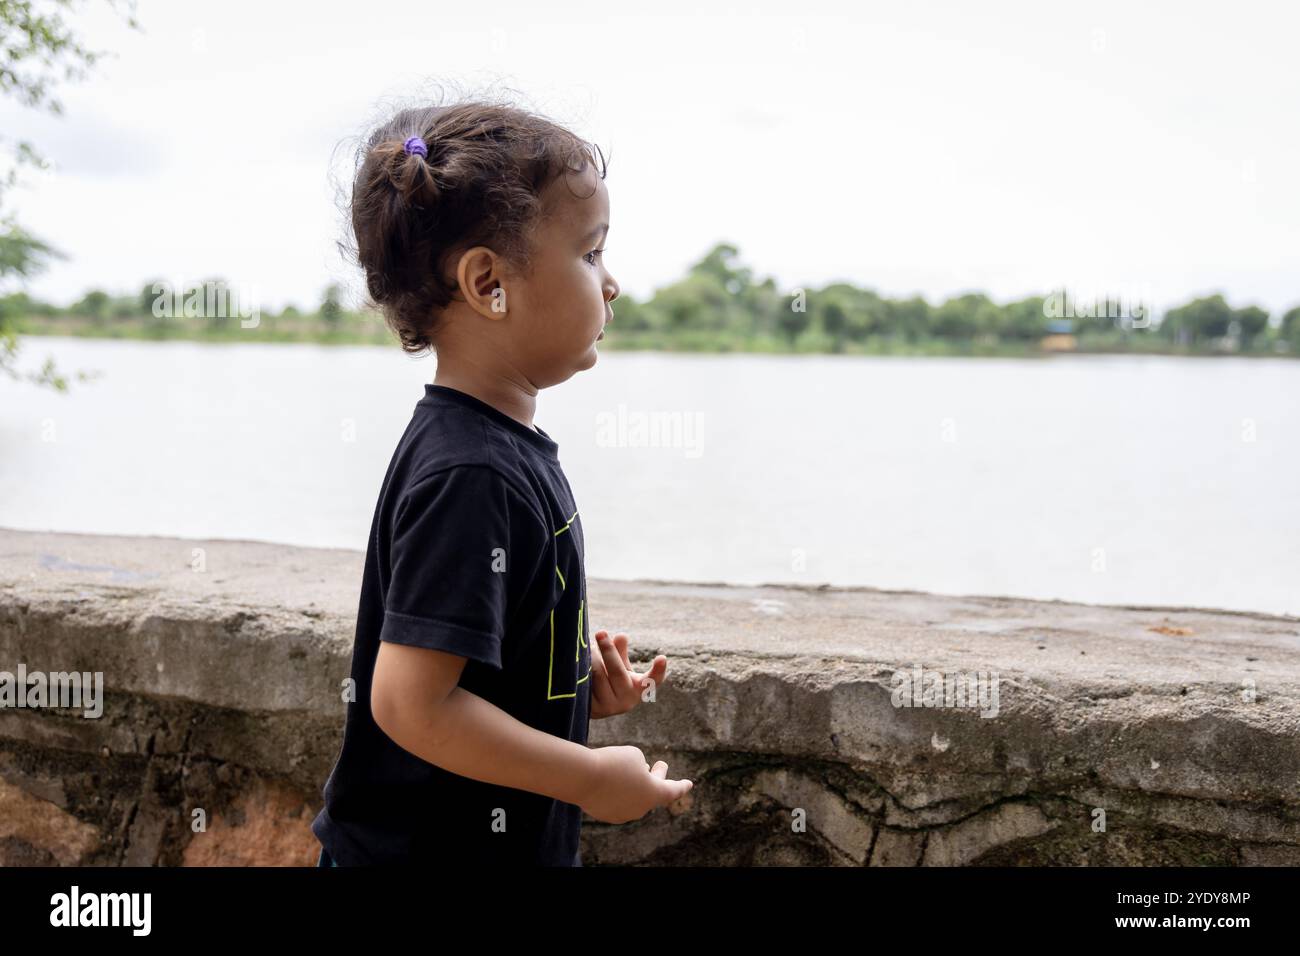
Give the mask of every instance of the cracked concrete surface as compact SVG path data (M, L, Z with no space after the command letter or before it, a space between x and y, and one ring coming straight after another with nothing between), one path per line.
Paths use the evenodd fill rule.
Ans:
M622 827L585 821L582 856L586 865L861 865L1152 864L1296 865L1300 857L1300 619L1198 609L1133 608L856 589L591 580L592 628L629 634L634 660L668 655L668 674L655 699L626 715L592 723L592 745L632 743L696 786L682 802ZM104 714L96 720L63 709L0 708L0 864L314 865L317 847L308 828L340 741L363 554L245 542L0 531L0 671L101 671L105 681ZM997 707L943 706L944 678L995 691Z

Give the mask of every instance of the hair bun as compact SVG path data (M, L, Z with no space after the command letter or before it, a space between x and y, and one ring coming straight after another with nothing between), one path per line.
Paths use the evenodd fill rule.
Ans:
M428 147L426 141L418 136L412 136L400 144L392 143L388 166L388 178L403 200L414 205L429 206L436 204L442 192L434 174L434 168L428 161Z

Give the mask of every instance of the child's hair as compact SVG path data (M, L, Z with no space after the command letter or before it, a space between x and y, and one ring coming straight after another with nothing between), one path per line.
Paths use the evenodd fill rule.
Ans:
M456 260L450 255L478 245L488 245L521 275L530 272L531 234L541 217L543 189L560 174L583 172L591 163L603 180L607 164L600 149L545 117L516 107L474 99L455 103L403 109L366 136L357 151L349 210L355 262L363 269L371 305L379 308L406 352L416 353L433 348L433 335L439 314L459 290L453 274L449 282L444 270ZM427 157L404 149L409 137L420 137L427 144Z

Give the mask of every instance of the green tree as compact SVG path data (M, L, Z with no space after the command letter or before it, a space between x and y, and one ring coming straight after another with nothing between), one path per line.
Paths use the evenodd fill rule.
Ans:
M1234 311L1234 318L1238 324L1243 348L1249 349L1257 337L1267 329L1270 313L1259 307L1253 305Z
M331 332L337 331L340 327L343 315L343 310L341 302L342 288L336 283L332 283L325 289L319 310L319 314L322 320Z
M23 106L61 115L64 109L52 90L59 79L72 81L84 78L104 53L85 48L65 22L62 11L71 10L77 0L0 0L0 95L15 97ZM10 282L23 284L46 268L53 258L66 258L65 254L21 226L4 208L4 194L19 182L19 170L26 164L43 170L49 165L30 142L20 140L12 146L13 164L0 179L0 288ZM23 378L64 390L68 380L56 371L51 361L46 362L39 373L24 375L17 370L18 342L15 317L0 311L0 370L14 378ZM134 16L135 0L107 0L111 6L125 5L128 27L139 29Z
M1007 318L1004 309L991 301L986 301L975 306L973 317L976 331L975 335L977 339L987 343L995 343L1001 338L1006 337Z
M792 297L782 293L773 278L769 277L758 283L750 283L734 297L730 305L731 316L726 327L741 329L751 336L770 336L776 333L780 316L789 306Z
M688 328L718 332L725 330L732 339L774 334L788 303L788 297L783 295L770 277L758 282L751 269L738 263L739 251L733 244L723 242L715 245L704 257L689 268L686 279L655 294L654 304L667 306L665 326L678 330Z
M777 326L779 330L786 338L792 348L800 335L810 326L812 318L811 312L807 308L807 302L801 303L791 300L777 317Z
M723 242L717 244L699 261L689 268L690 274L711 277L717 281L719 285L734 295L741 295L753 280L751 270L733 264L739 254L738 248L732 244Z
M111 298L108 308L111 317L115 319L127 319L136 317L138 313L138 303L135 296L125 295L127 296L115 296Z
M817 318L817 323L836 345L835 351L844 340L858 342L872 335L891 334L891 317L887 302L872 290L859 288L847 283L836 282L818 291L812 296L812 310ZM828 316L826 309L833 305L836 311Z
M1161 325L1161 333L1180 344L1196 346L1227 335L1234 314L1220 293L1210 297L1200 298L1184 305L1167 311Z
M1017 341L1034 341L1047 334L1047 318L1044 310L1045 300L1041 295L1010 303L1003 308L1004 323L1001 333L1002 337Z
M69 309L73 314L88 317L96 324L103 324L108 317L110 302L110 296L102 290L95 289L89 291L77 302Z
M883 299L873 289L860 289L853 298L849 316L849 325L850 335L857 340L871 336L887 335L892 332L891 315Z
M928 301L919 295L905 300L886 300L885 304L888 326L892 334L905 340L914 343L931 335L932 311Z
M818 300L817 311L823 331L832 339L832 350L837 353L842 352L848 328L848 312L844 304L833 297Z
M727 291L716 276L707 272L693 271L686 278L657 290L654 299L654 309L663 315L665 332L671 333L717 330L727 327L729 320L738 309L735 296Z
M1300 306L1296 306L1285 313L1282 319L1280 330L1280 336L1291 345L1292 349L1300 349Z
M981 310L987 315L987 309L992 303L985 295L978 293L968 293L947 300L935 310L931 327L933 334L940 337L958 340L970 340L981 330Z
M161 299L159 304L160 310L165 313L172 308L172 291L169 283L159 278L146 283L142 286L138 295L138 309L141 315L152 317L153 315L155 302Z

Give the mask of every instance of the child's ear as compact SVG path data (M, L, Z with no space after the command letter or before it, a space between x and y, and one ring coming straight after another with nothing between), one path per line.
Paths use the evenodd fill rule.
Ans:
M457 282L467 304L477 312L489 318L497 318L506 312L508 305L502 280L503 275L502 264L497 254L485 246L477 246L465 251L459 259L457 270Z

